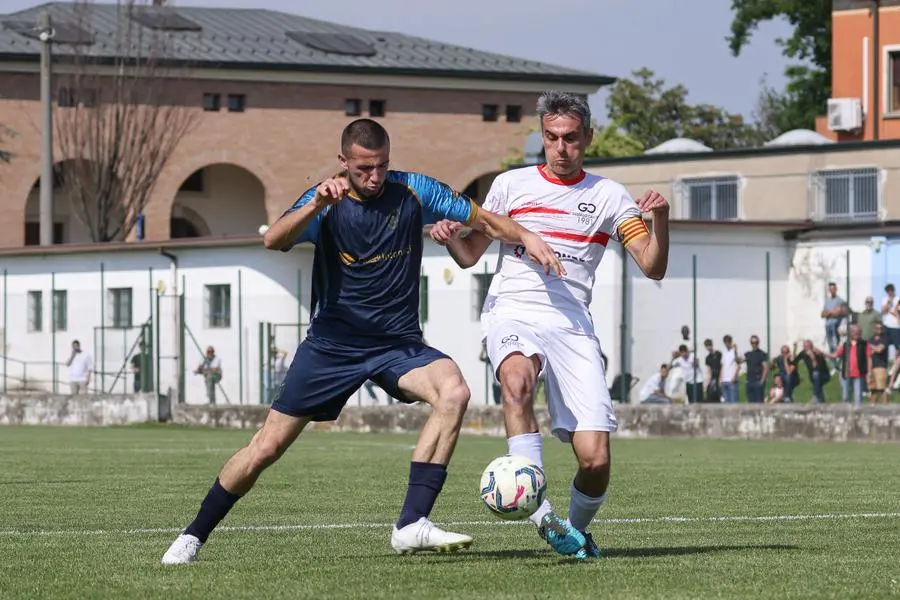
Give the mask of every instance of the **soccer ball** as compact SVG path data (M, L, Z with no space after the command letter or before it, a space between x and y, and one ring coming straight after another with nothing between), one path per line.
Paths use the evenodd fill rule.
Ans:
M547 487L545 475L542 468L523 456L513 455L504 455L495 459L488 464L481 477L481 496L484 503L491 512L505 520L522 520L533 514L543 503Z

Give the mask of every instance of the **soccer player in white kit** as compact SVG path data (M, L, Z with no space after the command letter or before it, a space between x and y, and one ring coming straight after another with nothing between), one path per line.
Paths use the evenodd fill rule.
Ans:
M659 280L665 275L668 261L668 201L656 192L649 192L635 202L622 184L582 171L584 152L591 142L593 133L590 109L583 96L551 90L540 97L537 107L547 164L510 170L496 177L483 205L486 210L511 217L528 230L538 233L555 251L566 267L560 277L531 262L521 247L502 243L496 270L482 313L489 359L502 386L503 405L509 453L522 455L542 466L542 440L533 409L533 394L539 377L544 376L553 435L572 445L579 466L571 486L568 520L558 517L547 500L531 518L541 537L559 553L582 559L599 557L599 549L586 529L606 498L610 475L609 433L616 431L617 424L605 377L603 360L589 310L596 270L611 239L623 244L647 278ZM432 227L431 238L447 247L454 260L465 269L475 265L492 241L475 230L466 236L461 223L444 220ZM651 216L651 230L646 226L641 213Z

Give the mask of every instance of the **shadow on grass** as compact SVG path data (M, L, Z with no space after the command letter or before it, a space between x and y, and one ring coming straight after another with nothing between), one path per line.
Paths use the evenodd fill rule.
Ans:
M640 558L674 556L690 555L720 552L772 550L780 551L789 550L799 550L799 546L778 544L770 545L719 545L697 546L669 547L614 548L602 549L600 554L605 558Z
M692 555L721 552L774 550L772 551L799 550L799 546L789 545L715 545L703 546L620 548L601 549L601 554L604 559L619 558L644 558ZM516 550L478 550L470 549L451 554L422 553L414 556L421 558L431 558L435 562L459 562L490 559L508 559L513 560L554 558L564 563L579 563L583 562L573 558L556 555L550 549ZM409 559L416 560L411 555Z

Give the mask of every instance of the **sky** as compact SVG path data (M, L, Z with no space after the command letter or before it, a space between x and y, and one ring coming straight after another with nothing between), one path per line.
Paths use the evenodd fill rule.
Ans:
M401 32L449 43L580 69L600 74L626 78L635 68L648 67L669 84L683 83L688 89L690 102L714 104L750 118L756 103L762 78L777 89L783 87L786 62L775 39L789 35L790 27L782 22L762 25L738 59L732 56L726 41L731 21L730 1L722 0L566 0L556 3L534 0L335 0L169 0L170 5L240 8L268 8L363 28ZM0 13L12 12L39 4L38 0L0 0ZM597 122L606 121L605 95L602 91L590 98Z

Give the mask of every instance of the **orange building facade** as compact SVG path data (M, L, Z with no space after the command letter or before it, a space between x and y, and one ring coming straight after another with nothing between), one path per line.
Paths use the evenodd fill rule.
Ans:
M837 141L859 141L900 139L900 0L833 0L832 55L833 59L832 94L827 113L817 119L816 128L819 133Z

